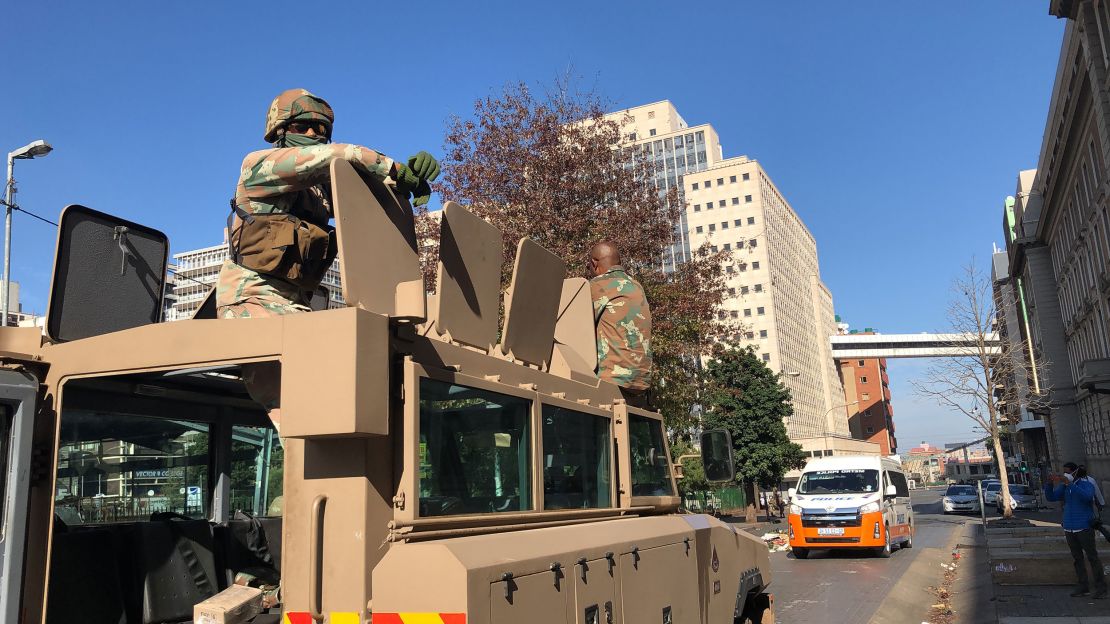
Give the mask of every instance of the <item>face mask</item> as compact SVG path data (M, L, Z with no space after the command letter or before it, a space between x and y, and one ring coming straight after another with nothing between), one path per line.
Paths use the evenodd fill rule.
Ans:
M1064 476L1065 478L1069 483L1074 481L1074 475L1070 473L1065 473Z
M328 143L328 138L321 136L312 136L303 134L285 133L281 142L283 147L305 147L317 145L322 145Z

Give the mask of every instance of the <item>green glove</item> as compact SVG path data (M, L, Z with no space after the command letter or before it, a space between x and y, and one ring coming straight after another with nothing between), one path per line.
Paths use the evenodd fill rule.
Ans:
M417 177L429 182L435 181L440 172L440 166L437 160L430 154L424 151L420 151L415 155L411 157L407 160L407 166L414 172Z
M420 186L422 179L416 175L414 171L404 164L398 164L396 179L396 191L407 197Z
M431 193L431 187L427 181L422 181L413 192L414 199L413 200L413 206L418 207L426 204L429 202Z

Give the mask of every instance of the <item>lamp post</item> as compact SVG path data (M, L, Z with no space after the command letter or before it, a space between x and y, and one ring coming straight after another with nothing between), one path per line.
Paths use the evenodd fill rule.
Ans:
M2 308L2 320L0 320L0 326L8 326L8 319L10 292L10 256L12 213L15 206L14 200L16 191L14 177L14 161L18 159L31 159L47 155L53 148L43 140L37 140L9 153L7 157L7 167L6 190L4 205L6 210L5 219L5 231L4 264L2 282L2 293L0 293L0 308Z
M835 406L826 411L824 415L822 424L823 432L823 440L824 450L827 455L828 449L828 442L827 440L829 433L828 434L827 418L833 411L853 405L858 404L860 400L856 400L845 404L836 406Z

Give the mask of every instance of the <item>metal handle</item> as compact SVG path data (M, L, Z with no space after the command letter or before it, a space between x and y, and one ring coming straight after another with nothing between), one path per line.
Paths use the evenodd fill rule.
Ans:
M317 622L321 622L325 619L322 610L322 597L323 535L324 516L326 508L327 496L323 495L318 495L313 499L310 524L309 559L310 557L309 578L310 589L309 594L309 605L310 617Z

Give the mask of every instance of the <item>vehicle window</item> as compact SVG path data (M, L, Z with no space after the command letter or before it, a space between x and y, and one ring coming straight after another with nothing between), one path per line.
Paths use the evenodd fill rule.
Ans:
M11 407L6 405L0 405L0 472L0 507L0 527L4 527L4 515L7 479L6 478L10 452L13 418L13 411Z
M424 378L420 380L419 463L419 512L421 516L433 516L521 511L531 508L531 450L530 400Z
M1011 495L1031 495L1030 488L1026 485L1010 485L1008 489Z
M966 495L973 495L977 493L971 486L961 485L959 486L949 486L945 494L946 496L959 495L963 496Z
M246 511L256 516L282 516L283 460L283 449L273 427L234 426L232 430L230 471L230 511Z
M611 506L610 493L610 453L612 437L609 418L582 413L545 404L543 408L542 438L544 463L544 509L594 508Z
M630 414L629 424L632 482L632 496L671 496L675 494L670 477L670 469L664 443L662 422L654 419Z
M1000 483L991 483L987 485L985 489L989 491L1000 491L1002 487Z
M145 520L154 512L175 512L196 519L207 518L210 495L210 440L208 424L135 415L73 410L62 410L58 461L55 512L66 524L93 524Z
M807 472L803 474L799 482L798 494L861 493L878 492L879 471L872 469L840 469L838 470L823 470Z
M910 496L908 484L906 479L903 473L895 472L892 471L887 473L889 476L890 482L895 486L898 497L906 497Z

